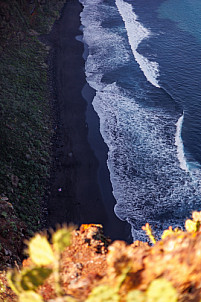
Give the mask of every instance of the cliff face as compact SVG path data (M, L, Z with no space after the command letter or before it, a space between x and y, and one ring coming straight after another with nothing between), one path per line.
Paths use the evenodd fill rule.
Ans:
M51 147L52 127L48 81L47 59L49 47L39 41L40 34L47 33L58 16L65 1L49 1L5 0L0 2L0 117L0 214L0 270L9 267L20 264L23 257L24 239L29 237L35 231L41 228L41 212L43 204L44 193L48 183L51 158Z
M16 43L17 42L24 41L26 35L30 29L37 31L37 32L45 34L49 31L55 19L59 17L59 12L65 1L59 0L60 1L52 0L54 1L40 0L19 0L21 1L13 0L1 0L0 3L0 55L7 46L10 47L13 45L14 39Z
M26 223L29 233L37 230L41 228L41 223L44 194L50 175L51 151L51 139L53 132L51 106L50 96L48 84L48 73L47 58L50 47L41 43L39 39L41 34L48 33L53 23L59 15L59 13L65 1L31 1L23 0L17 1L13 0L7 1L0 1L0 97L1 101L0 106L0 181L0 197L8 199L12 204L16 212L17 217Z
M13 207L11 203L9 203L6 197L0 197L0 271L8 267L12 267L15 265L20 265L23 258L23 251L25 247L24 241L28 236L26 229L26 225L21 221L17 217Z
M0 1L0 53L2 54L3 50L10 44L17 34L19 40L22 40L24 37L24 33L28 27L28 23L27 25L29 15L28 12L28 2L26 1Z

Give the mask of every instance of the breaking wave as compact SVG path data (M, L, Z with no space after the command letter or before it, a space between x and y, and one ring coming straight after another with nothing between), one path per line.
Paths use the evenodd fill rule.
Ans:
M137 20L138 18L136 14L134 13L132 5L123 1L124 0L116 0L116 4L120 14L125 24L125 27L127 31L128 37L129 42L134 56L136 60L148 81L156 87L160 88L160 86L157 79L159 75L159 66L157 62L150 61L145 57L138 53L137 49L139 44L145 39L149 37L152 33L146 28Z

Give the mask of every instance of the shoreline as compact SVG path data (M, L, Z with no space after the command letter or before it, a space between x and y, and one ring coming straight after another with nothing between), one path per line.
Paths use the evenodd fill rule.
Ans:
M56 136L54 158L53 175L51 183L50 194L47 204L48 212L47 220L48 227L53 227L57 224L65 223L73 223L79 226L81 223L98 223L103 225L105 234L113 240L120 239L127 241L132 241L129 224L118 219L113 210L115 204L115 200L112 194L112 188L106 162L107 158L107 148L100 134L99 127L99 119L92 107L93 93L95 92L87 85L84 70L84 66L85 62L83 57L84 49L84 44L75 37L82 35L80 28L80 13L82 9L82 5L77 1L68 1L65 5L60 19L55 24L49 36L49 41L53 49L52 61L49 65L53 64L53 89L56 93L55 109L57 109L59 118L59 124L55 126L55 132ZM97 156L97 150L101 151L99 156Z

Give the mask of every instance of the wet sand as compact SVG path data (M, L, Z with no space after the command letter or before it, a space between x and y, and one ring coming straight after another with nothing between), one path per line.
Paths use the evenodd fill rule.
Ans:
M65 222L79 225L83 223L99 223L103 225L105 233L112 239L122 239L131 242L130 228L128 224L119 220L114 213L113 209L115 204L115 200L112 194L112 187L110 182L109 173L106 162L108 149L101 136L99 130L99 120L97 115L91 105L95 91L88 86L85 79L84 66L85 62L83 58L84 46L76 37L83 33L79 30L80 24L80 14L82 7L78 0L69 0L66 4L63 10L60 20L56 22L49 37L49 41L52 47L52 58L50 63L53 76L52 82L54 87L55 100L54 102L55 112L58 116L58 120L55 126L54 155L54 164L50 191L50 195L47 206L48 208L48 226L54 227L56 224Z

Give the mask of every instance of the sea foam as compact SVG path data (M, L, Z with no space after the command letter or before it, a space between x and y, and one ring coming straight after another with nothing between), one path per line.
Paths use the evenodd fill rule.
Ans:
M105 22L112 17L121 22L120 16L116 6L109 6L108 2L96 0L84 0L84 9L81 15L81 19L83 26L83 38L89 49L89 54L86 61L85 70L88 83L97 91L93 101L93 106L100 119L100 131L109 149L108 158L108 164L115 200L116 198L115 213L120 219L128 221L132 227L133 240L145 240L144 235L141 229L142 225L148 222L159 232L170 225L174 227L181 226L186 216L190 215L194 207L198 209L200 205L200 193L197 189L197 184L192 181L189 173L180 168L177 156L178 147L175 143L175 131L177 139L181 133L182 118L178 124L178 113L167 110L160 106L148 106L150 95L148 89L155 90L165 103L170 101L167 94L164 94L162 89L155 89L143 76L144 84L142 88L138 83L139 77L137 75L131 89L121 86L120 78L128 77L128 72L122 72L122 65L129 73L128 65L132 67L133 57L127 38L125 40L125 31L117 26L111 30L110 23ZM138 27L135 28L136 49L142 38L142 32L146 33L143 37L149 37L149 32L136 21ZM104 81L103 76L118 73L117 81L113 79L113 75L109 77L109 82ZM130 9L131 17L129 22L133 24L133 13L130 6L124 6ZM152 80L158 85L156 71ZM137 67L137 72L141 73L135 61L134 67ZM131 75L136 75L133 71L131 67ZM120 5L125 2L117 0ZM176 142L181 147L181 142ZM140 34L136 34L139 28Z
M184 117L184 113L178 120L176 124L176 131L175 140L175 144L177 147L177 156L180 163L180 168L188 172L189 171L187 163L184 152L184 148L183 143L181 136L182 126Z
M137 49L139 44L145 39L149 37L152 33L146 28L138 21L138 17L134 12L131 4L127 3L122 0L116 0L116 4L119 12L122 17L123 21L124 21L128 36L128 39L135 59L139 65L145 76L150 83L156 87L161 88L157 79L159 75L159 66L157 62L150 61L145 57L138 53Z
M135 240L145 240L141 227L143 223L148 222L153 225L157 225L164 229L171 225L174 227L178 226L182 226L182 219L187 215L188 207L191 212L191 201L197 198L198 192L188 173L179 168L177 156L177 149L174 143L175 125L178 118L169 114L161 109L144 107L133 98L131 99L127 92L119 88L116 83L112 83L104 88L97 92L93 102L94 109L98 113L101 123L101 133L105 141L109 148L108 159L108 165L113 188L113 193L117 202L115 206L115 212L118 217L123 220L127 220L132 226L132 233Z

